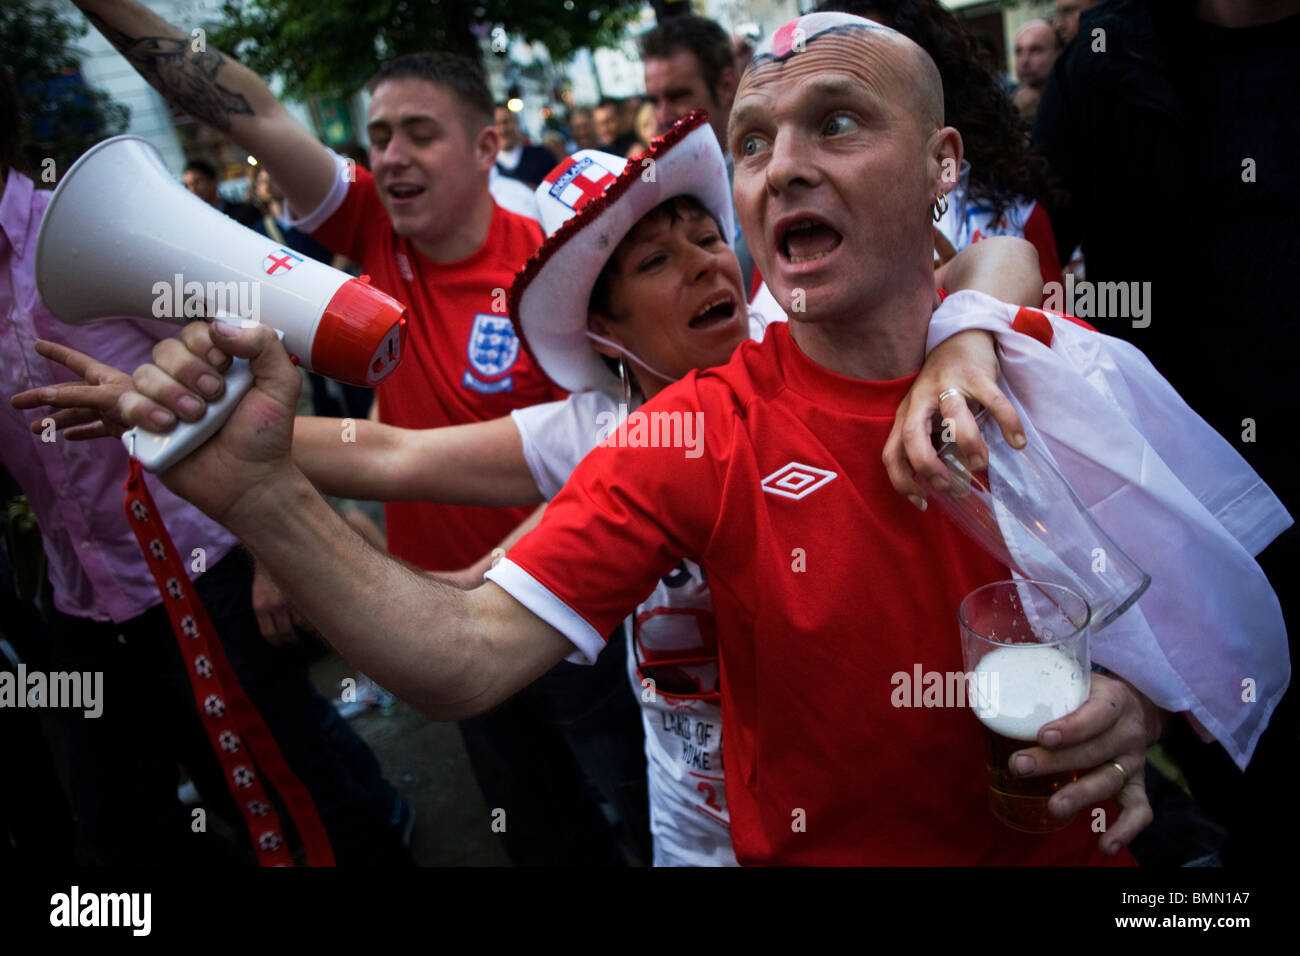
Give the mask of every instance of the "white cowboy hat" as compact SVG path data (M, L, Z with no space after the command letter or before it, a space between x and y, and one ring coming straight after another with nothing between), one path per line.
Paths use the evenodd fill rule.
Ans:
M586 335L589 300L597 278L618 244L647 213L666 200L685 194L697 198L718 223L724 239L733 245L735 230L729 181L724 158L705 111L696 110L653 141L648 151L630 160L595 150L580 150L557 166L536 189L541 224L548 237L517 275L509 295L509 311L520 339L537 364L550 379L568 391L618 388L618 378L593 349Z

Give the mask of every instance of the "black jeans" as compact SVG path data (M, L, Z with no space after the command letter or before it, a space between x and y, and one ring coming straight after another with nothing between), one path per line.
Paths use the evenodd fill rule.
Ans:
M104 672L102 716L88 720L78 711L60 712L67 743L79 837L94 860L103 864L192 865L202 862L254 864L245 825L231 797L196 710L189 681L167 614L161 604L121 625L59 615L52 628L56 669ZM273 735L288 766L310 793L328 833L339 865L408 865L412 862L393 818L398 799L371 752L310 682L304 657L296 645L273 647L261 637L251 605L252 560L237 550L199 577L195 585L241 684ZM177 800L178 764L187 768L206 805L228 822L237 840L217 836L209 820L207 832L193 833L191 812ZM293 833L287 813L272 793L287 832Z
M620 819L623 843L637 860L648 865L651 856L646 765L640 709L626 673L626 640L620 627L592 667L563 662L492 711L459 724L471 764L490 812L503 809L501 837L505 850L516 865L622 865L617 833L602 813L597 795L613 808Z

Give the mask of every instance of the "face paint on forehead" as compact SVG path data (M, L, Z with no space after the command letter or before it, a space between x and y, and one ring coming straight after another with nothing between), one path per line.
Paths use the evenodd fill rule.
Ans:
M804 15L788 22L775 32L760 48L751 62L754 67L771 62L782 62L797 53L803 52L814 38L829 34L844 34L859 30L878 31L885 34L896 34L896 31L868 19L844 13L831 12Z

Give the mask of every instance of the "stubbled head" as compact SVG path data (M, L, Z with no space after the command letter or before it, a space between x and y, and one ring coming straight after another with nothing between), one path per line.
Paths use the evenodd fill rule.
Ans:
M1041 90L1059 51L1057 34L1049 23L1043 20L1031 20L1018 30L1013 41L1013 52L1016 77L1021 84Z
M935 199L956 186L962 143L956 130L943 125L942 83L932 59L911 40L876 23L844 14L819 14L799 18L779 30L743 76L730 119L729 142L735 165L735 199L739 222L764 278L793 321L826 321L858 315L899 295L916 295L923 282L932 290L932 210Z

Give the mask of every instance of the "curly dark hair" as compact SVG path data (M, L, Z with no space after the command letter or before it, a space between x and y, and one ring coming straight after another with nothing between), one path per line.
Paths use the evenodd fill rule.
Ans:
M970 161L969 194L991 205L995 219L1008 206L1022 199L1034 199L1048 205L1059 200L1058 191L1050 179L1045 159L1032 150L990 61L955 15L936 0L829 0L818 7L818 12L843 12L872 19L898 31L923 48L937 64L942 80L946 123L961 132L965 157Z

